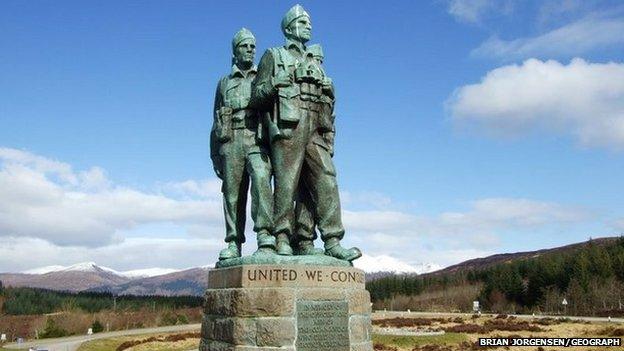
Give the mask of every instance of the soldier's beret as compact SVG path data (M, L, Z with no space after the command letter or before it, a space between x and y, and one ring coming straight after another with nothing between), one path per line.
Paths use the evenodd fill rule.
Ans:
M319 57L324 58L324 55L322 47L320 44L314 44L307 47L307 52L313 56L314 57Z
M255 38L252 32L245 28L241 28L235 35L233 39L232 40L232 48L233 50L243 41L247 39L252 39L255 43Z
M301 5L297 4L288 10L288 11L284 16L281 23L281 28L283 32L284 32L287 27L294 21L298 18L304 16L310 17L309 15Z

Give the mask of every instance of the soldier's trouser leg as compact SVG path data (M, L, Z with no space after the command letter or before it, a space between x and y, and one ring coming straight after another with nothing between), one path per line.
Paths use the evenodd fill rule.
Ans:
M343 239L344 233L344 229L341 218L341 212L339 195L335 169L332 158L328 151L320 146L310 142L306 148L306 153L303 168L303 179L309 188L316 207L316 213L317 227L321 234L321 237L324 242L331 238Z
M222 146L223 163L223 181L222 186L226 231L226 242L236 241L239 243L245 243L244 229L245 225L245 211L249 182L249 178L246 172L246 157L242 137L237 138L237 130L235 130L234 139Z
M271 154L274 173L274 232L276 236L284 234L291 238L293 233L294 219L294 202L296 198L296 193L299 181L308 135L307 121L301 120L296 128L293 129L291 137L287 139L281 139L273 141L271 145Z
M309 188L305 182L301 181L298 187L297 194L298 194L295 209L295 234L293 238L293 246L297 246L298 242L303 240L314 241L317 237L315 226L315 210L314 212L315 205L311 196Z
M248 155L247 160L247 172L250 176L251 180L251 214L254 225L254 232L258 233L263 232L271 235L273 226L273 194L271 186L271 165L269 157L266 153L253 153Z

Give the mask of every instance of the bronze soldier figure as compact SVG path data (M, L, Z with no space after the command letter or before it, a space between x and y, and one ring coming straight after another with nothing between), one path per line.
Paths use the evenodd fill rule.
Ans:
M300 5L296 5L287 12L281 23L282 31L286 38L286 46L271 48L262 56L257 75L252 86L252 103L254 107L270 113L268 120L272 163L274 171L274 230L277 240L277 253L283 255L292 255L291 240L294 233L294 205L300 180L304 182L308 188L314 204L318 228L325 243L325 254L341 259L350 261L362 256L358 248L345 249L339 244L344 235L344 229L341 218L339 194L333 161L319 127L319 117L323 108L321 96L328 93L333 88L327 85L322 72L313 58L309 56L305 45L311 37L311 24L309 15ZM312 240L298 240L297 251L308 251L313 245Z
M324 254L324 250L318 249L308 243L317 239L315 205L307 185L304 181L300 181L298 189L298 196L295 209L295 233L290 244L295 248L295 254L300 255L313 255ZM319 69L323 75L324 79L323 85L331 88L324 90L319 99L321 106L317 129L325 142L318 145L325 148L333 158L334 148L335 127L334 102L335 100L332 80L327 76L323 67L324 55L322 48L320 44L314 44L307 47L307 55L312 57L317 64Z
M255 38L249 30L242 28L234 37L232 42L233 64L231 73L220 80L217 87L214 108L214 120L211 136L211 156L216 174L223 181L222 186L226 231L225 241L228 245L219 255L220 260L238 257L241 255L241 246L245 241L245 223L247 195L251 179L251 212L258 243L259 250L275 252L275 238L271 234L273 226L273 196L271 186L271 165L268 151L266 134L263 130L264 125L260 120L258 112L250 107L251 85L257 71L253 63L255 54Z

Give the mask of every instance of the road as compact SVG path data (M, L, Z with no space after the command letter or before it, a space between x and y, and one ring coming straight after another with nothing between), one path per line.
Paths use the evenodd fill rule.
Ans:
M19 346L15 343L5 345L2 347L9 349L27 349L35 346L39 349L53 351L76 351L80 345L86 341L109 338L114 337L136 335L161 333L199 331L202 325L198 324L191 324L189 325L182 325L152 328L126 330L95 334L90 336L86 335L82 336L77 336L62 338L31 341L23 343Z
M413 312L399 311L374 311L372 318L375 319L383 318L406 317L469 317L473 314L461 313ZM599 322L624 323L624 318L591 317L567 316L539 315L524 315L514 314L508 316L513 316L520 319L549 318L557 319L558 318L564 318L576 321ZM495 316L498 314L484 314L481 316Z

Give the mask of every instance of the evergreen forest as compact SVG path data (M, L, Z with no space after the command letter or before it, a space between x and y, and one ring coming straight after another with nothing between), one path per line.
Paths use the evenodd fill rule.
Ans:
M94 313L107 310L134 311L145 309L161 310L166 309L194 308L202 306L203 298L199 296L133 296L129 295L115 296L111 293L104 292L84 292L74 293L32 288L23 288L3 287L0 281L0 314L11 315L27 315L46 314L63 311L80 311L90 313Z
M556 314L620 316L624 315L624 236L598 242L591 240L570 250L563 250L542 254L535 257L501 262L485 268L461 270L451 273L432 273L420 276L410 275L391 275L366 283L375 307L380 309L407 310L457 311L470 312L473 308L473 301L478 301L482 311L501 313L547 313Z

